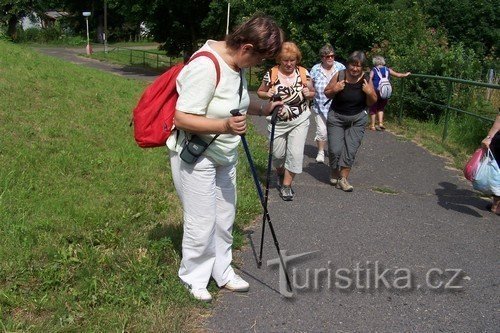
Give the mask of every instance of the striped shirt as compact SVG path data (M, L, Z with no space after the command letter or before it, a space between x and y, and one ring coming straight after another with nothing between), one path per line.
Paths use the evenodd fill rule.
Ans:
M330 76L327 76L323 70L320 63L313 66L310 73L316 93L313 100L312 109L316 114L320 112L326 116L330 107L331 101L325 105L324 105L328 100L324 93L324 90L330 80L337 72L346 68L341 62L334 61L333 67L333 71Z

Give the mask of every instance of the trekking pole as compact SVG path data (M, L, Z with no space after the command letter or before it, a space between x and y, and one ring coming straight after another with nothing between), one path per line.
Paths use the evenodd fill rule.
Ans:
M281 253L278 241L273 227L271 221L268 211L267 206L265 203L264 197L253 161L246 139L245 134L241 134L241 139L250 168L253 178L260 200L261 204L263 208L263 214L269 225L274 242L275 246L277 250L281 266L283 268L287 284L288 289L291 293L292 289L291 284L287 269ZM234 109L229 112L234 116L238 116L241 114L238 109ZM277 114L279 107L278 105L272 112Z
M267 209L268 205L269 189L272 164L273 144L274 140L275 128L277 120L277 117L279 109L275 108L271 115L271 127L269 149L268 158L268 162L266 176L265 192L264 201L265 208ZM260 250L257 265L259 269L262 264L263 248L265 229L266 216L263 214L261 237ZM271 97L271 101L276 101L281 100L281 97L276 94Z

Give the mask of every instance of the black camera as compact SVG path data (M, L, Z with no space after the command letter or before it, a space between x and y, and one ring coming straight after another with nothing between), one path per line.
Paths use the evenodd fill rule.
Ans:
M210 143L207 143L200 138L200 137L196 135L192 135L190 140L185 144L180 154L180 158L185 162L189 164L194 164L197 160L208 147Z

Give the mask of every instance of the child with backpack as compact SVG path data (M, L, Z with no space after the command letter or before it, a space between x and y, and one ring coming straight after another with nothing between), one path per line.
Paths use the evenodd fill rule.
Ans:
M384 122L383 121L385 108L392 93L392 87L390 83L390 76L401 78L409 76L411 72L400 73L390 68L385 66L385 59L381 56L375 56L373 59L373 63L374 67L370 73L370 81L373 85L377 94L377 102L370 107L370 122L369 129L374 130L381 131L385 130ZM378 121L378 125L376 125L376 117Z

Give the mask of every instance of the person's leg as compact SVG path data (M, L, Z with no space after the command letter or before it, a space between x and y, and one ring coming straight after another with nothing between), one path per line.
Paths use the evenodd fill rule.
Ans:
M281 178L284 177L285 170L284 166L288 133L275 137L273 143L273 150L272 159L273 165L276 169L277 179L277 184L278 188L281 186L282 180Z
M295 175L301 173L303 165L304 149L308 130L310 121L307 119L300 124L294 127L288 134L285 158L285 171L283 181L282 191L280 192L283 200L293 200L293 191L291 188Z
M347 191L352 191L353 187L349 184L347 180L349 176L352 166L354 163L355 157L365 133L365 126L367 122L366 112L362 111L351 123L351 126L347 127L345 131L345 145L340 159L339 164L341 168L341 178L339 181L339 186L342 190Z
M325 150L327 137L326 118L322 113L320 113L315 115L316 129L316 133L315 140L317 145L318 151L316 158L317 163L324 163L325 157Z
M182 242L182 258L179 270L179 276L181 280L193 290L206 288L214 267L215 259L215 244L214 239L216 219L216 192L215 187L216 169L213 163L208 159L203 156L194 164L187 164L181 161L180 170L180 187L182 192L183 204L183 210L184 230Z
M378 103L378 109L377 114L378 122L380 130L385 130L384 121L384 114L385 108L388 102L388 100L386 99L379 99L377 103Z
M216 207L215 240L215 261L212 272L212 276L220 288L234 278L235 274L231 266L232 258L232 242L233 244L232 230L235 217L236 197L236 168L233 164L228 166L218 166L217 169L215 189L216 195Z
M377 102L371 106L369 110L370 122L369 129L372 130L376 130L376 126L375 128L376 122L376 116L378 111L377 106Z
M342 121L336 113L330 112L328 116L327 124L328 144L329 159L330 173L330 183L335 186L340 175L339 170L339 162L341 154L343 149L344 143L344 125Z
M384 124L384 111L382 110L378 112L377 113L377 117L379 126L381 130L384 130L385 129Z

